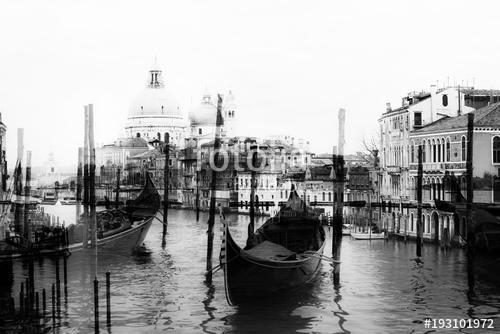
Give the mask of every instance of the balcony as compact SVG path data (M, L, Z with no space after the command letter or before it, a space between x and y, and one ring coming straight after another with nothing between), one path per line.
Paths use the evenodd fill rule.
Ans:
M389 174L400 174L401 172L401 167L399 166L387 166L386 169Z
M466 166L466 162L438 162L434 163L423 163L423 169L424 173L429 172L443 172L449 170L465 170ZM414 163L410 164L410 170L413 171L417 171L418 169L418 165L417 163Z

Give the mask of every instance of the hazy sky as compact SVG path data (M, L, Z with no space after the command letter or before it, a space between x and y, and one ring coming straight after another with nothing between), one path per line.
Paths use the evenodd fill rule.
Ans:
M126 119L129 102L145 86L146 74L156 55L163 69L167 88L177 97L185 112L199 102L206 86L213 94L233 90L239 108L238 116L245 129L244 135L290 134L309 139L315 152L330 152L337 139L337 111L341 106L347 110L346 151L353 152L361 148L361 140L375 131L378 117L385 109L386 101L399 106L402 97L409 91L427 89L432 83L475 82L479 88L500 88L498 68L500 58L498 2L464 1L250 1L29 1L3 1L0 8L0 110L8 131L7 139L9 167L16 161L16 128L25 127L25 148L32 150L34 163L41 164L51 150L63 165L76 163L77 147L83 144L83 104L95 103L96 143L112 142L120 132Z

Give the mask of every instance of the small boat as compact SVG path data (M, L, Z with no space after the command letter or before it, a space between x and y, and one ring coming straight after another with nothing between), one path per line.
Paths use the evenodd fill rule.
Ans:
M55 193L50 192L46 192L43 197L42 204L47 205L55 205L58 201L57 194Z
M60 199L60 204L65 205L76 205L76 198L74 197L64 197L61 201Z
M223 243L221 249L221 266L224 271L224 277L226 297L230 305L240 304L260 298L278 295L288 290L299 287L313 279L319 270L321 260L325 257L322 255L325 245L325 234L319 216L315 210L305 205L305 204L293 189L287 202L274 217L269 219L254 233L250 234L245 248L241 248L233 239L227 223L222 218L224 231Z
M142 245L152 223L155 218L160 207L161 199L148 173L147 172L146 183L141 192L135 200L129 201L123 209L111 209L103 211L97 213L97 248L129 249L133 250ZM68 231L70 243L68 247L70 252L80 251L86 248L82 240L84 226L81 224L69 226Z
M351 237L356 240L367 240L384 239L387 237L386 236L384 232L378 233L365 233L367 232L361 233L355 233L351 232Z

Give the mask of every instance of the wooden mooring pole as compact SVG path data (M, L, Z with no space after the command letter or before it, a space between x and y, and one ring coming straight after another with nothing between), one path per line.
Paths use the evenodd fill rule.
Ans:
M43 316L45 316L46 310L46 292L45 288L43 288L42 293L42 304Z
M199 221L200 211L200 207L199 190L199 186L200 170L199 172L198 167L197 165L196 176L196 221ZM197 163L201 164L201 161L197 162Z
M206 269L206 281L209 285L212 281L212 261L213 247L214 231L216 204L217 172L216 168L212 168L211 179L211 191L209 213L208 227L207 232L207 246ZM221 143L220 134L220 129L223 124L222 113L221 115L222 107L222 95L218 94L216 126L214 146L213 164L217 164L218 156L218 151L220 148Z
M110 272L106 272L106 321L108 329L110 326L111 328L111 303L110 284Z
M169 133L167 132L164 136L165 146L164 151L165 155L164 174L164 190L163 213L163 225L162 238L162 242L165 243L165 239L167 231L168 219L168 212L169 190L169 154L170 156L169 147Z
M89 104L89 152L90 156L89 177L89 199L90 211L91 233L91 248L97 248L97 230L96 207L95 179L95 172L96 168L95 163L95 156L94 133L94 121L93 104Z
M338 262L334 264L333 277L334 286L339 288L340 282L340 267L341 249L342 237L343 215L343 203L344 181L345 176L344 173L344 161L345 127L345 109L340 108L338 114L338 124L339 128L338 137L338 152L337 156L333 155L332 158L332 168L337 167L336 179L333 180L333 194L337 193L337 202L333 197L334 207L333 216L338 218L334 220L334 225L332 229L332 258Z
M25 197L24 212L24 236L27 242L28 248L31 248L32 242L32 229L31 222L29 217L30 199L29 201L31 186L30 188L31 176L31 151L27 151L26 158L26 169L24 193Z
M75 220L75 224L78 224L80 220L81 211L82 193L82 186L83 160L83 148L79 146L78 151L78 164L77 169L76 190L76 209L75 213L76 215ZM83 234L82 237L86 237Z
M99 289L98 287L99 283L97 279L97 277L96 276L93 282L94 286L94 327L95 333L99 333L99 297L98 292L99 294Z
M257 159L258 154L255 150L252 154L251 166L248 166L251 168L250 191L250 207L249 209L250 221L247 228L247 247L252 247L254 242L255 222L255 199L256 177L256 173L255 168L256 170L258 162Z
M22 195L22 162L24 150L24 128L17 128L17 159L16 166L14 172L15 181L14 188L14 193L17 195ZM15 210L14 215L14 227L15 231L24 236L23 211L23 205L16 202L14 206Z
M473 146L474 124L474 112L468 113L467 134L466 168L467 192L467 201L466 205L467 213L467 262L468 282L469 292L473 294L475 283L474 267L475 253L475 227L473 223L473 171Z
M83 187L84 185L83 194L83 205L84 213L83 217L84 231L84 235L83 244L84 248L88 248L89 230L90 225L89 222L89 113L88 106L84 106L85 123L84 124L84 137L83 160Z
M418 145L418 161L417 184L417 225L416 248L416 255L419 259L422 255L422 234L423 230L422 221L422 190L423 170L423 166L422 162L423 160L423 156L422 145Z
M117 168L117 172L116 189L115 206L115 207L117 210L119 206L120 188L120 179L121 169L119 165Z

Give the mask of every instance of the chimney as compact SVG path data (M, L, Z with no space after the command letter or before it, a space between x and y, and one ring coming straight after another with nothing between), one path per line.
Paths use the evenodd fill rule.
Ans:
M386 104L386 111L389 112L393 109L391 109L391 104L392 103L388 102Z

